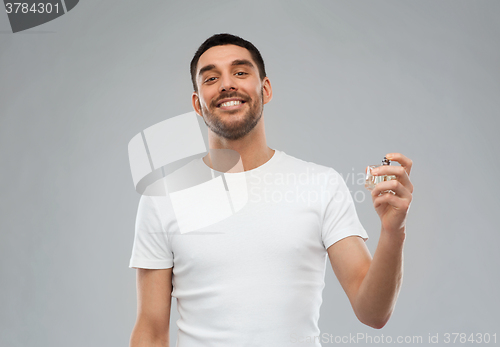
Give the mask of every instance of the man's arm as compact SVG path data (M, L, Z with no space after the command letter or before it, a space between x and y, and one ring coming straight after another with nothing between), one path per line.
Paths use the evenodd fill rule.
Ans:
M403 249L405 237L407 214L412 200L413 186L409 178L412 165L412 161L400 153L388 153L385 158L399 162L401 166L384 165L371 171L375 175L394 175L397 179L379 182L371 192L374 207L380 218L382 227L378 245L373 260L362 238L356 237L347 237L330 246L328 252L333 269L346 293L359 320L365 324L377 329L382 328L388 321L393 311L401 287L403 275Z
M145 269L137 268L137 299L138 303L137 320L130 339L130 347L169 347L169 327L171 304L172 280L172 268L164 269Z
M403 274L403 249L404 237L394 237L382 231L376 251L373 258L361 237L353 236L347 237L330 246L328 252L332 267L341 285L349 298L355 314L362 323L377 329L382 328L388 321L394 309L401 285Z

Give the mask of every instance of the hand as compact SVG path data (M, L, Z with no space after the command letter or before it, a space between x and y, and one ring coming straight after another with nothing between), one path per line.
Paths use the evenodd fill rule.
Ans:
M413 186L410 181L409 176L412 166L412 160L399 153L391 153L386 155L386 158L392 161L397 161L402 166L381 166L372 170L372 174L377 175L395 175L397 180L384 181L377 184L371 193L373 204L381 220L382 225L382 229L388 232L397 232L405 230L406 218L412 200ZM394 193L385 192L390 190Z

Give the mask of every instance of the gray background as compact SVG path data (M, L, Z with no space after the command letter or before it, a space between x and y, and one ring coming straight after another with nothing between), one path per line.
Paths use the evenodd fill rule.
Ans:
M339 337L363 332L373 336L428 336L438 334L442 343L444 333L499 333L498 227L494 215L500 208L498 193L498 109L500 105L500 1L289 1L81 1L71 12L53 21L21 33L11 34L6 14L0 14L0 176L2 184L0 206L0 346L126 346L136 319L135 270L128 268L139 196L134 190L127 155L127 143L138 132L169 117L191 111L189 61L199 45L213 33L230 32L253 42L263 55L275 95L264 111L268 145L302 159L333 167L343 175L357 200L357 212L370 237L367 244L373 255L381 228L369 196L357 180L367 164L377 164L387 152L401 152L415 161L411 177L415 190L407 227L404 283L394 314L383 330L374 330L357 321L346 296L328 264L320 324L321 331ZM175 341L178 314L174 303L171 323L172 341Z

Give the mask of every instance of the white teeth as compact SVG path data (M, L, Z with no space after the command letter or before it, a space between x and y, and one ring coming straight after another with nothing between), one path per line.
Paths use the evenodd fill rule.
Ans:
M223 107L221 106L233 106L238 105L242 103L241 101L230 101L228 102L223 103L219 106Z

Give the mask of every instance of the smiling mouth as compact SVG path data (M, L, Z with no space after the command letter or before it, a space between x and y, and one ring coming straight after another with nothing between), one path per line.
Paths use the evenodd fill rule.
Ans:
M232 100L234 101L230 101L222 103L219 105L217 107L223 110L231 110L240 108L244 103L245 105L245 101L239 100Z

